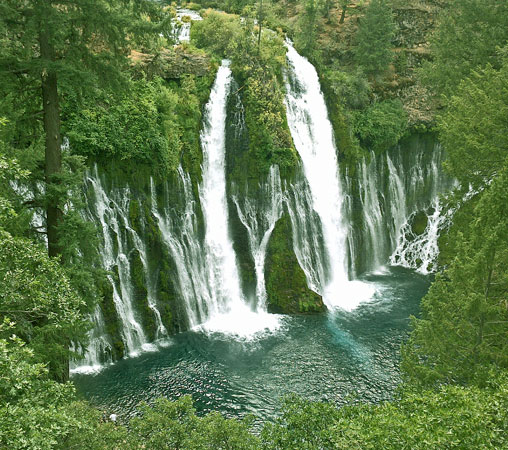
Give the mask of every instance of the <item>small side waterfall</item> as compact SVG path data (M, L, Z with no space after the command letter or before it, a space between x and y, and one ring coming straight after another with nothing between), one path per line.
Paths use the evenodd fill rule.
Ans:
M422 273L429 273L433 269L438 253L437 239L441 230L447 223L447 217L443 215L439 197L449 191L453 185L453 181L440 169L443 158L443 150L439 145L422 138L414 138L380 155L370 154L370 162L365 159L357 166L355 181L347 177L348 184L357 183L361 214L361 223L356 223L355 231L350 238L351 244L358 256L355 262L362 272L379 270L388 264L398 265L417 270ZM350 205L348 214L352 216L354 205Z
M179 8L176 12L176 19L173 23L173 32L175 41L179 43L184 42L190 42L190 37L191 21L196 21L203 20L201 16L198 12L188 9Z
M240 220L247 230L250 249L254 263L256 276L256 310L262 312L266 311L266 306L267 296L265 282L265 263L267 246L276 223L282 215L283 211L283 199L280 176L278 166L271 166L267 181L259 185L260 194L256 199L249 197L248 192L243 195L243 200L237 195L233 195L233 200L236 206Z
M167 199L171 188L166 181L164 188L164 204L162 208L158 209L156 191L153 179L150 179L152 212L157 221L163 243L167 248L170 256L175 263L175 271L173 275L174 282L178 288L190 328L194 327L201 323L208 315L208 306L210 302L210 295L206 275L205 260L206 256L200 238L199 228L197 220L196 202L193 194L190 176L180 167L178 168L179 182L182 190L183 212L176 211L170 205Z
M295 146L302 160L304 173L312 196L312 207L320 218L327 263L326 278L320 281L319 291L328 307L354 308L358 303L367 299L373 294L373 290L366 284L349 280L348 274L347 225L344 219L344 197L338 171L338 163L332 128L316 70L308 60L297 53L289 42L287 56L289 64L286 87L287 88L286 103L288 122ZM309 280L310 287L314 280Z
M99 175L97 165L85 175L85 193L87 208L85 215L97 224L101 233L99 251L103 268L108 271L107 277L112 289L112 298L116 314L120 320L121 328L120 333L125 355L135 356L142 348L147 349L151 348L134 306L134 292L132 278L130 257L132 252L136 247L143 248L140 238L132 228L129 219L129 210L130 192L128 188L114 189L108 194ZM106 337L105 330L106 326L103 314L97 309L94 313L92 319L95 324L95 328L92 332L90 345L84 360L79 362L79 367L74 367L77 371L96 367L111 359L112 344ZM160 319L153 297L149 301L149 306L156 315ZM166 331L164 327L160 321L157 327L162 334Z
M318 293L323 293L322 288L326 282L328 271L327 261L325 257L326 253L324 246L320 219L316 212L312 209L313 202L312 195L302 169L300 169L294 182L286 185L284 191L284 199L289 215L293 231L293 247L298 261L306 276L308 287L312 290Z
M402 227L397 246L390 258L390 264L416 269L419 272L425 274L432 272L439 253L438 240L440 232L448 222L448 216L442 213L442 207L438 198L436 198L430 208L431 211L427 217L427 224L424 231L419 235L414 232L411 225L412 221L415 218L416 212L411 215Z
M93 173L87 178L96 200L93 204L97 208L92 212L98 220L102 227L103 246L100 253L103 259L103 267L107 270L118 273L118 287L112 275L107 276L113 288L113 298L117 312L120 317L123 326L122 333L127 354L135 354L147 341L145 334L134 312L131 273L128 255L130 251L129 242L124 229L121 229L121 223L128 223L128 213L129 191L125 189L116 192L117 198L108 198L98 174L97 166L95 166Z
M155 338L160 339L167 336L167 331L162 322L161 315L157 308L156 301L156 287L154 283L151 279L151 274L149 266L147 249L145 244L134 229L130 227L129 223L124 216L124 225L126 229L131 235L134 247L139 253L143 268L145 279L145 285L147 293L147 302L148 306L155 316L156 328Z

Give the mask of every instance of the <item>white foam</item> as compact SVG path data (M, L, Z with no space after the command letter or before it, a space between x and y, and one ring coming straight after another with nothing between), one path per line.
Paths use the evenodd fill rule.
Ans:
M255 312L250 310L248 306L240 304L235 304L235 307L228 312L223 313L219 313L213 316L206 322L195 327L194 330L209 333L220 333L244 340L254 340L275 332L281 329L282 323L282 316L265 312Z
M363 303L371 301L375 296L377 289L375 284L357 280L353 280L351 281L343 282L343 280L339 286L330 285L326 286L324 296L327 300L326 304L329 309L342 309L346 311L351 311Z

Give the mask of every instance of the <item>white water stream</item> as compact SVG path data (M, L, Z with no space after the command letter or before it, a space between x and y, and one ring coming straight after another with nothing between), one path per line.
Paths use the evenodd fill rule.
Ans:
M288 123L295 146L302 160L304 172L312 195L312 207L319 217L321 222L328 269L320 271L327 274L326 278L319 280L319 292L328 308L339 307L350 311L361 302L370 299L374 292L374 287L361 282L349 280L347 254L347 224L344 219L343 204L344 198L339 177L337 157L332 128L316 70L308 60L297 53L289 42L287 56L289 67L286 86L287 89L286 102ZM300 265L305 266L305 261L300 260ZM307 268L306 273L311 271Z
M210 299L208 320L200 327L210 331L218 331L245 336L249 336L263 330L277 328L278 318L267 313L265 307L255 312L244 297L242 290L236 256L229 233L228 207L226 197L225 152L226 108L232 77L229 62L225 60L220 67L205 110L204 126L200 136L203 153L202 175L203 179L199 192L205 225L205 260L210 290Z

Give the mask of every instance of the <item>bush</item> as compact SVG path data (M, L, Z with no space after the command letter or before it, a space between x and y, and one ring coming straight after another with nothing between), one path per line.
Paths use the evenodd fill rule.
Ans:
M407 115L402 106L402 103L398 100L388 100L380 102L374 103L367 109L353 113L353 130L360 140L362 146L378 152L386 150L396 145L405 134L407 130Z

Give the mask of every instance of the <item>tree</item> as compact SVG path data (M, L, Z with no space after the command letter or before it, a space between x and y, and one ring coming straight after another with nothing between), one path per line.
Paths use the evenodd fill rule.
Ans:
M13 237L4 231L0 231L0 320L6 318L15 323L14 332L34 349L37 360L42 363L49 362L50 373L55 379L64 380L68 379L68 363L71 353L69 346L70 341L85 341L88 327L84 318L88 308L72 287L62 267L55 260L50 259L42 247L25 239Z
M339 4L340 4L341 9L341 13L339 21L339 25L340 24L344 23L345 18L347 9L350 3L350 0L340 0Z
M0 8L0 29L2 36L0 43L0 72L6 80L0 88L5 91L14 89L32 92L32 103L40 108L43 120L42 129L35 128L39 136L44 136L44 169L46 188L46 226L49 256L56 256L62 253L58 232L62 219L62 212L66 189L62 184L62 142L60 118L60 103L66 92L72 91L81 92L101 80L106 81L121 77L118 69L125 67L130 46L149 42L145 37L155 29L143 14L154 16L160 9L152 2L144 1L71 0L67 1L5 0ZM37 135L31 141L37 140Z
M438 27L431 40L431 47L433 59L425 64L422 73L424 80L432 86L432 91L449 96L454 93L461 80L470 75L472 70L476 70L489 64L498 69L501 64L501 55L497 52L498 47L505 45L508 40L508 2L496 0L451 0L440 13Z
M297 46L307 57L311 58L316 42L316 28L318 16L318 7L317 0L306 0L304 6L305 8L303 14L300 16L299 21L300 32L298 36Z
M508 368L508 288L508 172L505 168L484 192L475 209L469 228L457 235L455 247L456 257L444 273L439 275L422 301L422 319L412 319L413 332L405 349L402 367L410 382L431 386L443 383L484 383L488 375L488 366Z
M440 139L447 153L446 167L451 174L461 182L462 186L466 189L471 185L476 189L482 187L491 180L508 161L508 135L506 131L508 126L508 58L498 71L489 64L483 69L471 72L469 77L461 83L455 93L449 99L446 111L439 117L438 126L440 133Z
M423 300L421 319L413 319L413 332L404 352L403 369L412 382L428 385L443 383L484 383L488 373L486 366L508 367L508 140L505 132L508 122L508 65L506 61L498 71L489 65L483 70L473 73L459 85L456 95L451 97L447 110L438 120L441 140L447 153L446 167L451 174L461 182L463 190L473 187L474 195L468 206L457 212L454 221L463 225L459 231L455 225L448 231L447 244L455 255L445 272L438 277Z
M363 67L366 73L370 75L378 74L384 72L391 61L393 57L392 50L392 40L395 34L396 26L390 9L385 0L372 0L368 6L364 17L361 21L356 36L355 58L359 65Z
M219 448L224 449L254 450L259 448L259 442L256 436L249 432L250 420L238 421L234 419L226 419L218 413L211 413L202 418L195 415L192 399L188 396L184 396L174 402L162 398L158 399L153 407L142 405L142 416L131 420L130 427L133 434L149 448L166 449L210 450Z
M265 424L261 434L262 448L271 450L357 449L418 449L425 450L431 448L505 448L508 444L506 433L508 383L506 374L492 374L487 388L447 386L437 391L402 391L396 400L377 404L347 404L338 409L332 404L306 401L295 397L287 398L284 403L281 416L272 423Z

